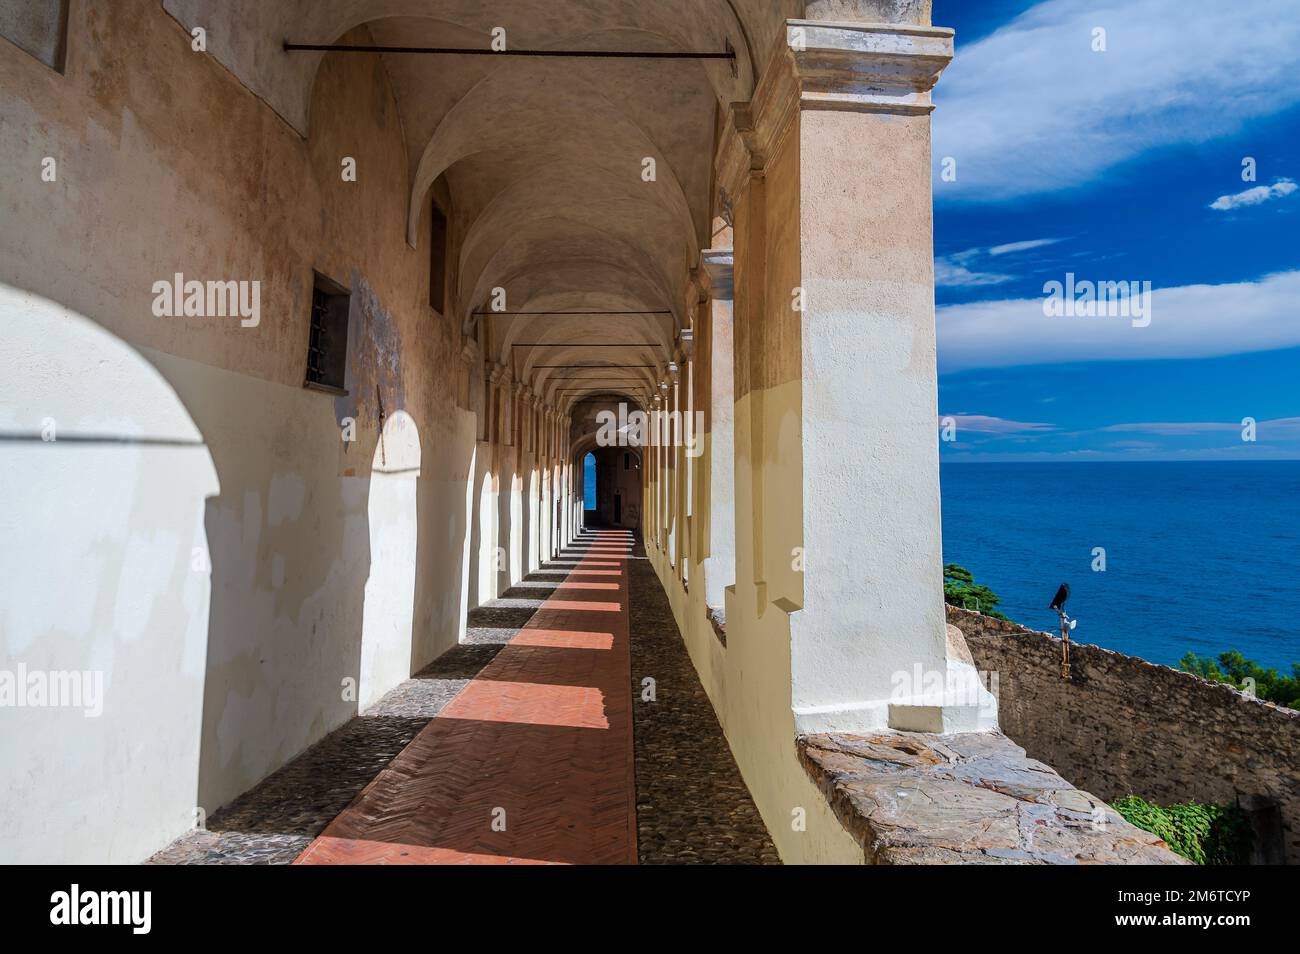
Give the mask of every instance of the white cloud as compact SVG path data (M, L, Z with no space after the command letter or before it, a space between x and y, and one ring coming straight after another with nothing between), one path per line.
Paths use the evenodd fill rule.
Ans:
M997 245L986 250L990 256L997 256L1029 250L1057 243L1062 240L1058 238L1044 238L1042 239L1027 240Z
M1252 118L1273 113L1300 102L1300 16L1279 16L1276 0L1238 0L1232 3L1197 3L1191 11L1186 0L1047 0L969 47L958 36L956 58L937 85L933 151L936 167L948 155L958 160L956 182L935 181L936 197L972 201L995 201L1080 186L1097 178L1108 169L1149 150L1178 143L1206 141L1238 131ZM1106 52L1092 52L1094 27L1106 30Z
M989 272L975 272L959 262L957 256L946 256L935 259L935 281L937 286L956 287L972 287L994 285L1013 280L1013 276Z
M1192 285L1156 290L1151 295L1149 326L1135 328L1128 317L1045 317L1041 298L977 302L940 307L937 312L939 369L944 373L966 369L1098 360L1131 360L1208 357L1300 346L1300 322L1295 319L1295 304L1300 298L1300 269L1267 276L1257 281L1218 285Z
M1239 422L1146 422L1111 425L1101 428L1101 431L1146 433L1165 436L1183 436L1224 431L1239 432L1243 425ZM1269 436L1287 436L1290 432L1300 430L1300 418L1291 417L1258 422L1257 427L1258 432L1268 432Z
M1284 197L1297 191L1297 186L1291 179L1281 178L1269 186L1258 186L1230 195L1222 195L1209 205L1209 208L1222 211L1229 211L1244 206L1257 205L1274 198Z
M981 259L1012 254L1037 248L1062 241L1056 237L1013 242L990 247L976 247L935 258L935 285L950 287L973 287L994 285L1014 280L1016 276L991 271L973 270L970 266Z
M940 417L939 424L942 429L947 418L952 420L958 433L965 431L974 433L1004 435L1042 432L1055 430L1055 425L1046 423L1024 422L983 415L948 415Z

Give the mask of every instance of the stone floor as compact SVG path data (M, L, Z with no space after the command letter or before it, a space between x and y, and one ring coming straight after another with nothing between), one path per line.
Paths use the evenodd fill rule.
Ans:
M638 843L641 863L705 863L780 864L776 849L741 777L713 709L686 650L661 583L639 544L631 568L631 640L635 741ZM648 676L655 680L656 702L641 702L642 680Z
M576 862L776 862L776 855L687 656L654 571L624 535L584 543L470 616L467 640L211 818L207 830L190 833L153 857L150 863L265 864L377 861L385 863ZM640 702L640 673L653 672L659 685L657 702ZM506 832L493 831L491 810L506 807ZM609 635L607 650L595 652L593 638ZM587 561L583 575L574 577L578 557ZM614 686L630 687L620 698Z

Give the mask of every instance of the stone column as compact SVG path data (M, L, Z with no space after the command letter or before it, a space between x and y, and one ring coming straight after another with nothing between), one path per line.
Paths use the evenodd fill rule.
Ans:
M674 377L666 365L662 380L668 386L660 391L664 396L664 417L659 436L664 460L665 548L674 573L680 578L678 535L678 508L679 496L677 482L678 471L677 452L674 439L676 427L675 421L680 410L679 386Z
M708 519L702 528L703 548L703 569L706 605L715 610L725 609L725 588L735 582L735 507L733 321L732 248L708 249L701 256L709 278L710 296L703 329L704 363L709 375L706 428L707 436L700 491L707 497L701 505Z
M543 511L541 541L539 557L543 563L551 559L553 550L556 483L552 456L553 410L543 402L541 413L539 458L544 478L541 505Z
M961 705L942 691L948 669L942 591L938 470L930 135L931 89L952 55L952 30L930 27L928 3L910 0L824 0L806 5L810 15L835 18L786 21L784 45L765 71L751 105L736 112L735 124L764 180L761 325L752 330L763 363L751 372L756 497L763 515L758 571L760 601L790 612L792 702L798 731L905 729L956 731L978 728L987 708Z
M488 419L488 424L485 439L497 446L501 441L500 420L502 414L500 384L504 369L499 365L490 365L491 370L488 374L488 385L486 389L487 405L485 412Z
M687 373L685 354L680 345L674 352L673 362L676 366L676 371L670 375L670 387L674 396L675 414L671 436L671 448L674 471L673 491L674 495L674 548L678 578L684 582L688 581L690 552L689 541L688 471L689 465L685 443L687 420L692 404L689 392L689 377Z

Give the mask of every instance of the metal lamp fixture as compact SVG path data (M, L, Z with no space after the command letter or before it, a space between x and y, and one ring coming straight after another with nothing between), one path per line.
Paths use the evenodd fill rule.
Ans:
M1068 679L1070 675L1069 644L1069 634L1076 626L1078 620L1069 617L1064 608L1070 594L1070 588L1068 583L1062 583L1058 589L1049 609L1057 612L1060 620L1062 647L1062 659L1061 672L1062 678Z

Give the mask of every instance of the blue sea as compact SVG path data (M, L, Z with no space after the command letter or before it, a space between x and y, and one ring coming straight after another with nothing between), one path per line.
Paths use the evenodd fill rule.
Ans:
M999 608L1014 621L1036 629L1056 631L1057 615L1047 608L1060 582L1069 582L1072 593L1066 609L1079 621L1071 638L1172 665L1189 650L1207 656L1235 648L1255 661L1290 674L1292 662L1300 662L1300 461L1252 462L996 463L941 464L944 561L961 564L1003 599ZM1105 572L1093 571L1095 547L1105 549Z

